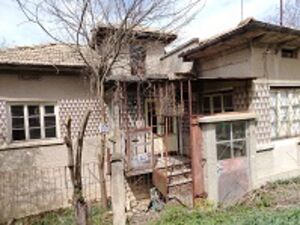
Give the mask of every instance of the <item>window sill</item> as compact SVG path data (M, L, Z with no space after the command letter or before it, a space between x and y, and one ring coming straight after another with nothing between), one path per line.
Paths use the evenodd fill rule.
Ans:
M2 150L19 149L29 148L38 147L48 146L59 145L63 145L65 140L56 138L54 139L44 140L40 140L22 141L10 143L6 145L2 146L0 146L0 151Z
M227 122L241 120L249 120L256 119L256 115L254 113L248 112L227 112L225 113L215 114L207 116L201 116L198 118L198 122L201 123L212 123Z
M256 152L259 153L270 151L274 150L274 144L268 144L266 145L262 145L258 146L258 148Z

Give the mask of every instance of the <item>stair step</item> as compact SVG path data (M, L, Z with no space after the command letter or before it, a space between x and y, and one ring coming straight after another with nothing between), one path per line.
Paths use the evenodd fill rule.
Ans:
M170 183L170 184L167 186L172 187L188 183L192 182L192 178L184 178L186 179L181 179Z
M191 171L191 169L190 168L186 168L184 169L172 171L168 171L168 174L167 172L168 177L176 176L188 173L192 172Z

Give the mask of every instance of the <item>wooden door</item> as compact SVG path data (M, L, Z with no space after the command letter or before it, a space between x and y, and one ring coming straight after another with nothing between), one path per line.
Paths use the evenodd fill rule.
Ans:
M231 122L220 123L216 125L217 157L218 161L217 165L218 183L218 198L220 202L226 205L234 203L249 191L250 183L250 172L248 147L247 146L248 140L246 132L247 128L247 123L244 121L237 121Z

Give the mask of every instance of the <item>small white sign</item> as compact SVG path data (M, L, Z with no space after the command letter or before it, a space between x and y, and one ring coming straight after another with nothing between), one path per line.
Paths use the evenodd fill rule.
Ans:
M110 129L108 125L109 124L100 124L99 126L99 130L101 134L105 134L109 133Z

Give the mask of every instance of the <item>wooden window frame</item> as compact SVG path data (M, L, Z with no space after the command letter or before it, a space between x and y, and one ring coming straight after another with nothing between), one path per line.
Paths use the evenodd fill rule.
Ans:
M57 139L60 137L59 126L59 113L57 103L47 102L42 102L44 103L38 102L8 102L7 107L9 124L8 122L9 140L9 142L13 143L18 142L37 141L42 140L46 140ZM12 124L12 115L11 108L12 106L16 106L18 105L23 107L24 117L25 135L25 139L23 140L13 140L13 136L12 131L13 131ZM40 122L41 138L36 139L32 139L30 138L29 129L29 121L28 106L30 106L33 105L39 106L39 116ZM52 106L54 107L54 111L53 116L55 116L55 125L56 137L46 137L45 130L45 121L44 119L46 114L45 113L45 107L48 106Z
M229 91L230 92L222 92L210 94L204 94L202 98L202 112L205 114L207 114L204 107L204 100L205 98L209 98L209 106L210 104L209 114L215 114L215 109L213 103L213 98L216 97L220 97L221 99L221 112L218 113L230 112L234 111L233 98L233 92ZM232 98L232 107L233 108L229 109L225 107L224 106L224 97L227 96L231 96Z

